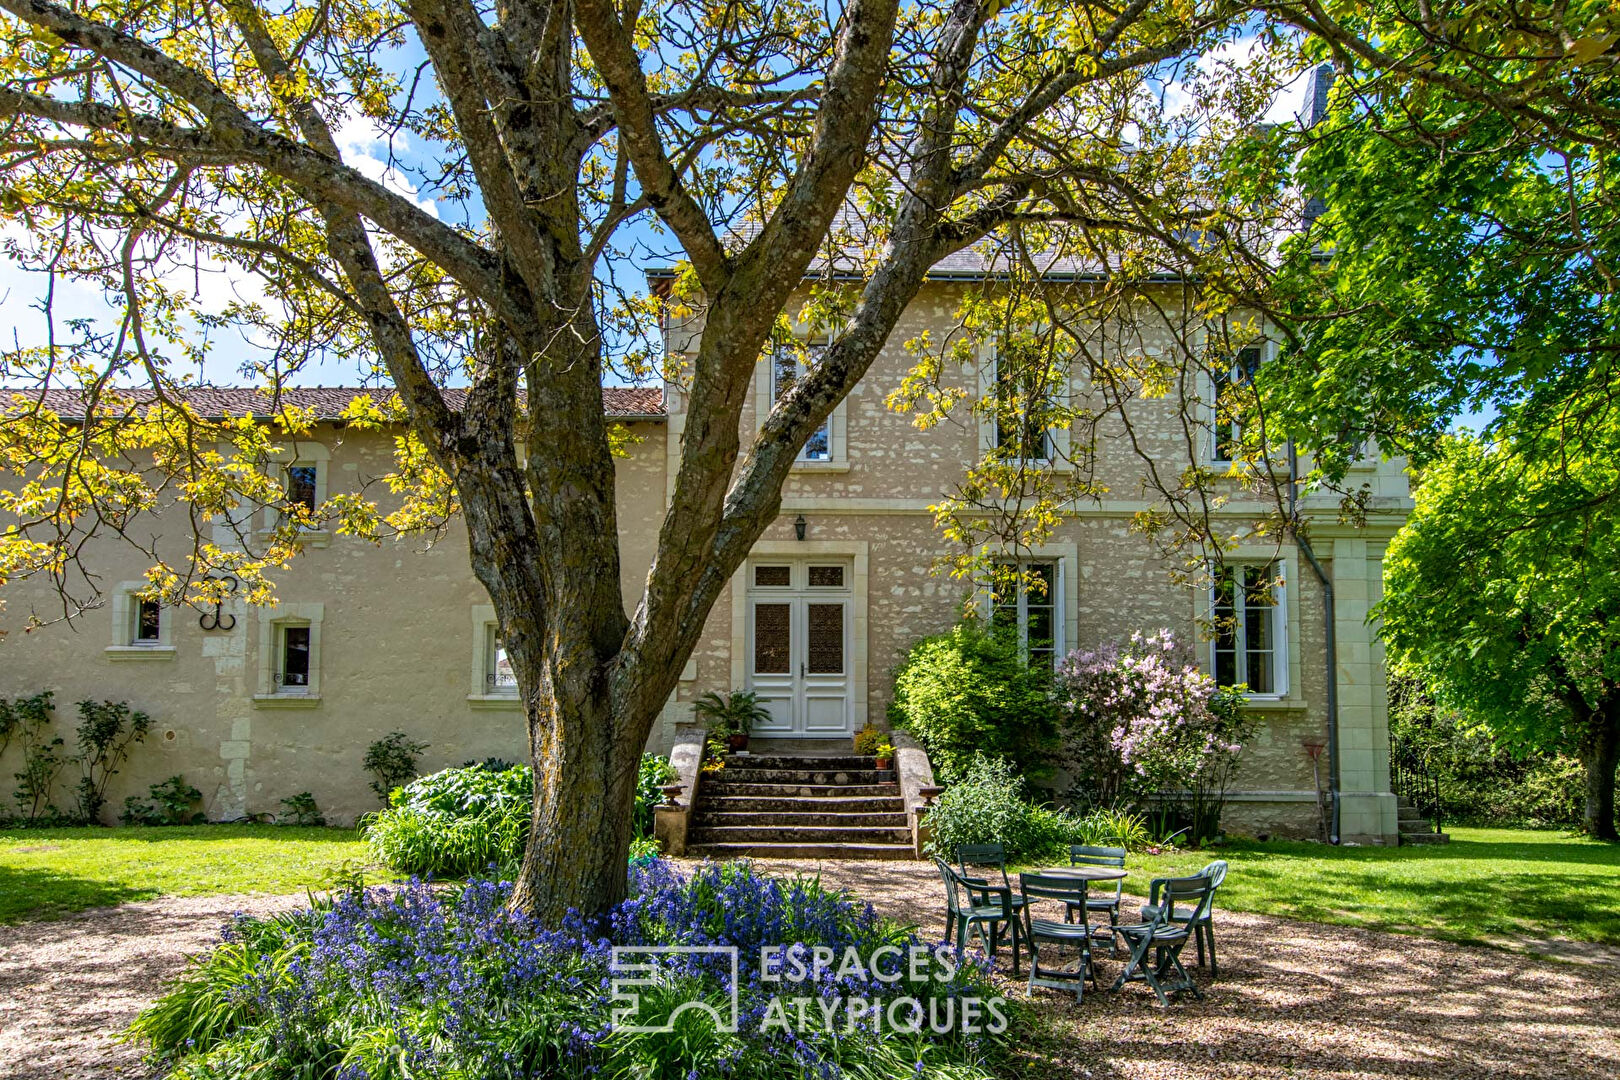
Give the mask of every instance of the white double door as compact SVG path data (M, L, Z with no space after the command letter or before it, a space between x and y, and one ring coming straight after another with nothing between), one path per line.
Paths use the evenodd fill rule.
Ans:
M755 734L806 737L841 737L851 733L850 652L851 637L850 566L835 560L760 559L748 566L747 687L755 692L772 717L754 726Z

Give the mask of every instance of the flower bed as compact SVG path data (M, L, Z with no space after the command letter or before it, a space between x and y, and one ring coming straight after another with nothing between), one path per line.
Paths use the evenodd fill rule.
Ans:
M1006 1046L1005 1023L1018 1015L994 993L978 961L963 961L812 879L775 880L743 864L706 865L687 879L657 861L631 870L631 895L599 926L578 921L552 930L507 909L509 885L477 879L456 890L419 883L352 891L303 911L271 919L238 919L215 952L199 962L135 1023L132 1033L149 1041L174 1078L220 1078L253 1075L368 1080L422 1076L465 1078L574 1077L985 1077ZM736 947L737 978L726 950L684 954L659 962L633 1008L614 996L614 947L663 945ZM705 1012L680 1005L700 1001L725 1016L736 986L737 1031L722 1031Z

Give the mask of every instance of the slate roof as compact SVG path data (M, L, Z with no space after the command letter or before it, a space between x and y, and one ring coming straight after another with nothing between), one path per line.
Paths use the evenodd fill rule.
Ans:
M278 409L273 399L257 387L197 386L183 391L187 402L206 417L247 416L272 417ZM312 410L321 421L339 418L354 399L365 394L382 400L392 393L392 387L285 387L279 395L284 406ZM604 407L608 416L620 419L663 419L665 412L661 386L644 387L603 387ZM53 411L69 419L82 416L82 395L78 390L54 389L41 392L35 388L0 389L0 412L17 410L11 395L20 394L32 401L40 401ZM143 405L155 396L150 389L118 388L119 396ZM446 389L443 393L451 409L459 410L465 401L466 389Z

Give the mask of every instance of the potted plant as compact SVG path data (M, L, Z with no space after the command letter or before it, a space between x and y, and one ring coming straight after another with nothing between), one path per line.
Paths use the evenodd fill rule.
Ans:
M735 690L725 696L713 691L704 694L694 702L693 712L711 731L724 736L728 749L735 751L746 750L752 728L755 723L770 718L770 713L753 691Z
M856 732L853 738L853 749L856 754L862 756L872 756L878 747L884 743L884 734L869 721L860 731Z
M893 759L894 749L892 744L886 741L880 744L874 751L874 768L880 771L885 771L891 768Z

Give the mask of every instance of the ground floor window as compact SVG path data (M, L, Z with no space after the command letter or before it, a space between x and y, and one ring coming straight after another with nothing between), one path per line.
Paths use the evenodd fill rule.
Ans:
M279 690L286 693L307 693L310 685L311 659L311 631L308 625L283 625L280 629L280 662L277 682Z
M1219 686L1246 685L1249 693L1267 695L1280 694L1284 691L1285 641L1282 628L1283 612L1281 567L1275 563L1221 566L1216 572L1212 586L1212 611L1215 635L1212 644L1212 670Z
M992 626L1016 631L1021 651L1032 664L1054 665L1061 647L1058 603L1059 585L1059 563L1055 560L1025 560L999 564L990 596Z
M497 624L490 624L486 629L486 650L485 693L492 695L516 695L518 688L514 670L508 653L500 638Z

